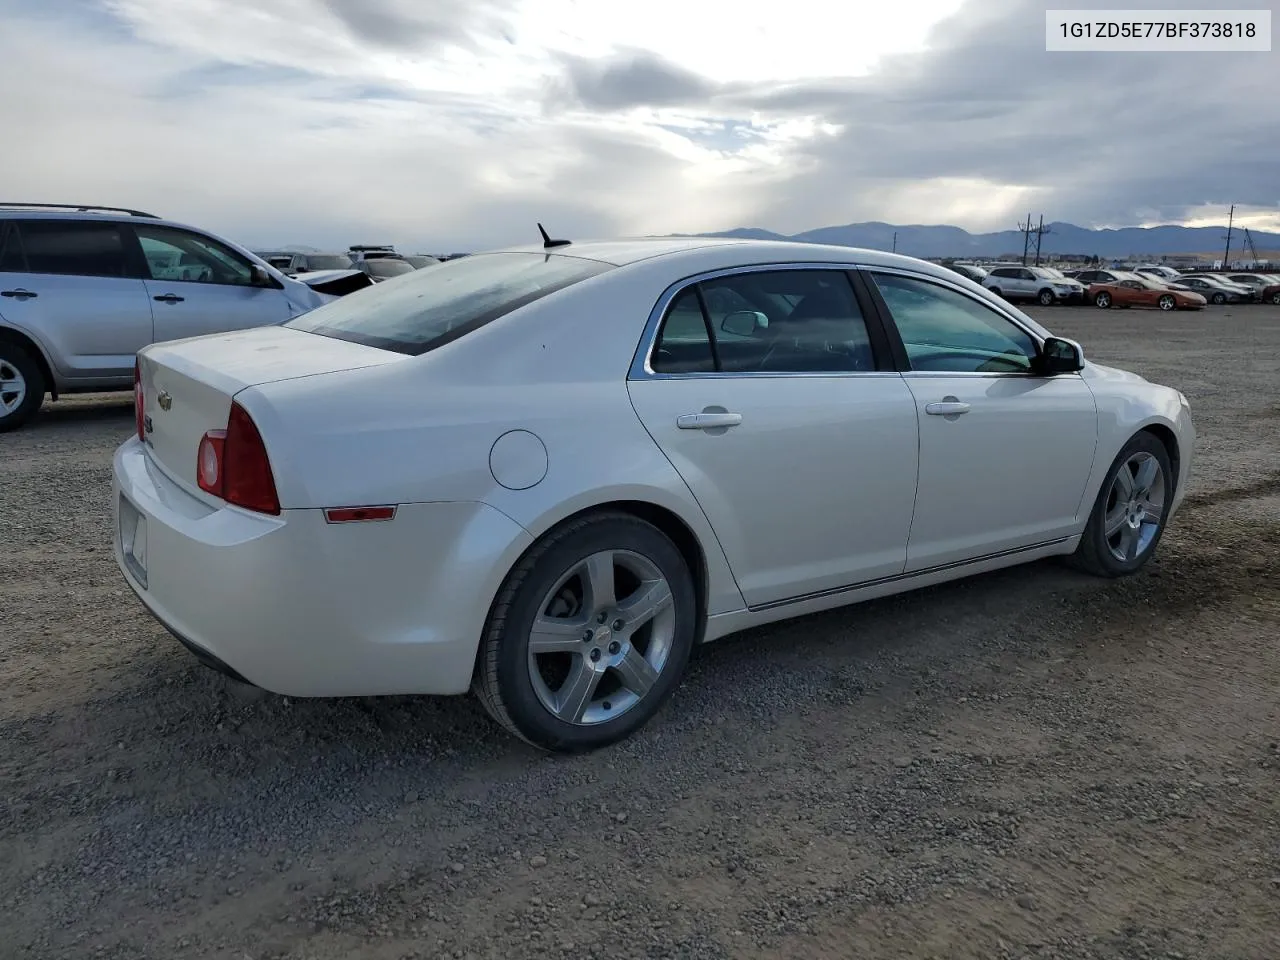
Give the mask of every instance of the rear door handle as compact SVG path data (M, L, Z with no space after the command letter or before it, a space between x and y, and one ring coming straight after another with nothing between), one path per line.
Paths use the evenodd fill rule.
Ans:
M166 293L166 294L154 296L153 299L157 301L173 304L184 301L185 298L172 293Z
M701 413L678 416L676 421L678 429L706 429L725 428L741 424L743 415L736 413L725 412L721 413Z
M925 408L927 414L938 416L955 416L966 413L970 410L970 404L952 399L928 403Z
M21 301L37 297L38 293L19 288L17 289L0 291L0 296L17 299Z

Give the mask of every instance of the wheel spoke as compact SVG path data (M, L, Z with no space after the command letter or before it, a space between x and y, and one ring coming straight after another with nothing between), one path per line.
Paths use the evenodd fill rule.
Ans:
M1145 500L1142 504L1143 516L1142 515L1143 522L1158 524L1162 521L1163 508L1162 504L1156 504L1149 500Z
M673 600L669 586L664 579L643 582L641 587L620 604L618 608L629 629L633 631L647 623L671 605Z
M530 632L529 651L534 655L568 652L579 652L583 644L583 637L589 623L584 619L571 619L542 616L536 620Z
M1145 495L1149 493L1159 474L1159 465L1154 457L1150 457L1141 463L1136 473L1134 480L1135 493L1139 495Z
M630 647L620 662L615 668L624 687L642 698L652 687L658 678L658 674L636 647Z
M583 563L584 582L589 598L587 606L594 611L613 606L616 602L614 567L614 556L612 551L604 551L589 556Z
M1130 471L1128 463L1125 463L1117 473L1115 480L1115 485L1119 492L1122 499L1127 501L1132 498L1134 490L1134 479L1133 475Z
M1109 538L1115 534L1126 521L1127 514L1123 503L1118 503L1112 511L1106 515L1104 522L1104 533Z
M579 722L591 702L601 676L585 659L578 659L568 677L556 695L556 714L562 720L569 722Z
M1126 523L1121 529L1119 549L1124 561L1130 561L1137 557L1140 541L1140 530Z

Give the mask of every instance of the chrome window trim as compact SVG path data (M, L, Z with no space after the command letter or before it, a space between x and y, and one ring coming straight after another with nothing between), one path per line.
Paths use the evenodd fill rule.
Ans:
M842 378L901 377L899 371L723 371L665 373L655 371L650 364L660 326L670 304L689 287L705 281L744 274L785 270L817 270L845 273L862 268L852 262L813 261L788 261L775 263L751 264L720 268L691 275L674 282L665 289L651 310L627 376L629 380L729 379L738 378ZM872 319L863 316L863 323L869 325ZM854 297L860 312L863 305Z

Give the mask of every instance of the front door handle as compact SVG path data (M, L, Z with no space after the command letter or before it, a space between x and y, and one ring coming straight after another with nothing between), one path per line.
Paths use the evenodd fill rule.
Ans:
M925 408L927 414L947 417L960 415L968 412L970 408L969 403L961 402L954 398L948 398L942 401L928 403Z
M689 429L702 430L731 427L742 423L742 414L726 412L705 412L679 416L676 421L678 429Z
M163 302L172 304L184 301L185 298L172 293L166 293L166 294L154 296L153 299L160 302Z
M21 301L37 297L38 293L19 288L17 289L0 291L0 296L17 299Z

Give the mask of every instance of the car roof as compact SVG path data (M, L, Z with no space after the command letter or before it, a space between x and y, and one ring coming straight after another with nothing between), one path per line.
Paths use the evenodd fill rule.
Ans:
M931 262L879 250L829 244L755 239L677 236L575 241L569 244L548 249L539 243L509 247L481 252L471 256L499 253L536 253L588 259L619 267L659 258L701 259L703 255L717 251L725 255L719 259L731 261L723 266L799 262L859 263L872 266L899 267L944 278L954 278L954 272Z

